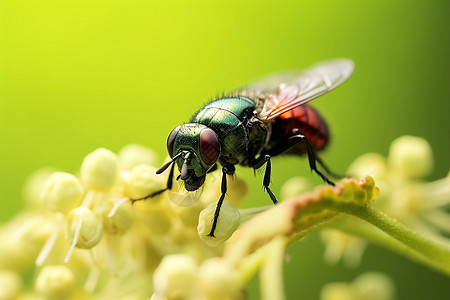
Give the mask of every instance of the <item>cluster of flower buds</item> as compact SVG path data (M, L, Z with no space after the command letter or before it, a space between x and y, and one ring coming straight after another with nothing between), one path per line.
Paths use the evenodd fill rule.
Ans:
M357 178L362 178L367 175L371 175L376 181L382 192L374 203L375 207L406 225L410 228L429 237L449 245L450 241L446 236L450 231L450 217L446 211L446 207L450 204L450 174L445 178L428 183L425 179L433 170L433 155L431 146L424 138L412 136L402 136L392 141L387 158L377 153L366 153L356 159L350 166L347 173ZM367 241L356 236L336 229L328 229L321 232L323 240L326 245L325 260L331 263L335 263L341 259L349 266L354 267L358 264L367 245Z
M152 150L138 145L128 145L117 154L104 148L97 149L85 157L77 174L48 170L40 170L30 178L24 192L29 205L27 209L0 228L0 286L9 286L0 291L0 299L13 299L23 295L24 275L35 266L34 291L27 291L26 296L42 296L47 299L67 299L109 295L127 295L128 299L140 299L150 296L154 290L157 299L173 298L182 291L195 290L208 299L219 298L227 293L233 298L241 293L241 286L235 284L236 276L233 269L220 260L209 259L220 255L223 250L222 244L230 237L240 224L240 214L237 207L245 196L247 187L243 180L235 176L229 178L230 192L223 204L214 237L208 236L216 204L220 196L220 183L214 175L208 177L207 187L192 200L189 207L178 207L174 202L184 196L181 183L175 182L172 190L132 205L130 199L141 198L166 187L167 175L156 175L156 156ZM202 281L215 281L210 285L200 285L195 289L195 283L202 277ZM146 280L133 280L137 275ZM151 285L153 272L155 289Z
M374 272L360 274L352 283L338 282L328 283L321 289L321 300L362 300L366 299L381 300L391 300L395 299L395 287L393 281L387 276L382 273Z
M77 175L48 169L39 171L31 177L25 189L27 208L0 228L0 299L153 299L245 299L245 286L256 272L260 272L261 294L264 299L284 299L282 266L286 247L325 224L337 230L324 233L329 260L336 261L343 255L353 259L353 264L357 263L365 246L365 242L342 231L349 232L358 228L360 234L370 223L424 255L423 261L436 269L450 273L447 248L419 236L377 210L376 206L407 224L417 225L419 218L426 218L440 230L448 229L447 215L438 208L449 202L448 178L432 183L416 179L430 172L432 162L430 147L421 138L403 137L393 143L388 159L376 154L368 154L356 160L349 172L363 180L344 179L334 187L327 186L319 187L313 193L303 194L310 187L304 179L292 178L281 189L282 202L275 206L253 209L237 209L247 193L247 186L243 180L236 176L228 178L228 192L220 212L214 237L209 236L220 191L220 174L209 173L201 194L184 192L181 180L174 180L172 189L133 204L130 200L141 198L167 188L168 172L156 176L156 157L152 150L138 145L128 145L116 154L104 148L97 149L85 157ZM322 299L338 299L341 294L353 295L351 299L363 299L359 295L365 295L369 278L392 290L389 282L374 274L357 279L353 284L331 285L323 289ZM352 215L369 222L363 226L346 226L337 215ZM385 192L375 201L372 201L380 193L374 179L366 174L372 174ZM390 299L392 293L388 292L372 299ZM366 237L373 237L373 228L368 228Z

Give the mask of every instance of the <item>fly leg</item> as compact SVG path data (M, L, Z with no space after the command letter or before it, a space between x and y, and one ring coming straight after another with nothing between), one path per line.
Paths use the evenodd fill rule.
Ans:
M208 236L214 237L214 232L216 228L219 215L221 207L223 203L227 190L227 181L226 174L230 175L234 174L235 170L235 169L234 165L227 165L222 168L222 174L221 191L221 195L216 207L216 210L215 210L213 222L211 230Z
M273 202L275 204L279 203L278 202L278 201L272 190L271 190L269 186L271 179L271 162L270 157L272 157L268 154L266 154L260 156L249 165L255 169L257 169L266 164L266 167L263 182L263 186L266 191Z
M310 165L310 169L315 172L326 182L331 186L335 186L334 182L331 181L323 172L318 169L317 168L316 163L317 159L315 153L310 145L308 141L303 135L299 134L300 135L296 135L299 137L300 141L305 141L305 144L307 149L309 165Z
M174 170L174 168L175 164L173 164L170 171L168 178L167 185L166 183L166 188L156 191L144 197L132 199L130 199L131 203L133 204L137 201L145 200L147 199L155 196L158 195L167 190L171 190L173 182Z
M218 168L217 164L215 164L206 172L209 173L216 171Z
M339 174L334 172L330 170L326 164L322 161L322 159L316 155L315 157L317 162L320 164L327 174L329 174L331 177L339 179L346 177L346 175Z
M316 156L314 151L305 136L296 129L294 131L295 135L280 143L279 143L267 151L268 154L272 156L280 154L284 152L295 145L301 142L304 142L306 147L310 169L320 176L327 183L332 186L336 185L331 181L329 179L323 172L318 169L316 165L317 160L322 166L322 163Z

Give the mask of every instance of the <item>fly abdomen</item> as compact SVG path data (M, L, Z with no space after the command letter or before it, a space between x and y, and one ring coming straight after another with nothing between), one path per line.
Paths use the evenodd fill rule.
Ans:
M281 115L275 119L272 129L273 132L272 137L272 142L278 142L293 136L297 130L304 135L313 149L317 151L323 149L329 141L329 132L326 123L316 110L309 106L303 105L304 106L299 106ZM303 143L300 143L286 153L301 154L307 152Z

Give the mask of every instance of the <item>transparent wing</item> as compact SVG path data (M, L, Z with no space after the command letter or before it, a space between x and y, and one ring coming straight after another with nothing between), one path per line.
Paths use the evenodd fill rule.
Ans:
M175 182L174 183L171 190L167 191L168 198L169 198L171 202L177 206L184 207L188 207L194 205L199 199L202 193L203 189L203 187L195 191L187 191L184 187L181 180L179 180Z
M242 90L242 94L252 97L258 102L257 115L259 119L267 122L286 112L306 103L332 90L344 82L352 74L354 67L353 61L346 59L337 59L335 60L327 61L317 64L306 70L302 71L293 71L272 75L246 87Z

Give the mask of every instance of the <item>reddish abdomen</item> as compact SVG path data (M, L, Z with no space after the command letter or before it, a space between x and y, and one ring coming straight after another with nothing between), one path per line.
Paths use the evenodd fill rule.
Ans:
M274 126L274 134L279 135L278 138L287 138L293 135L294 129L298 129L307 139L314 150L320 150L325 147L329 139L329 134L327 126L325 122L317 112L311 107L306 105L302 105L291 110L277 117ZM305 153L305 148L303 143L301 143L288 152L297 152L298 154Z

